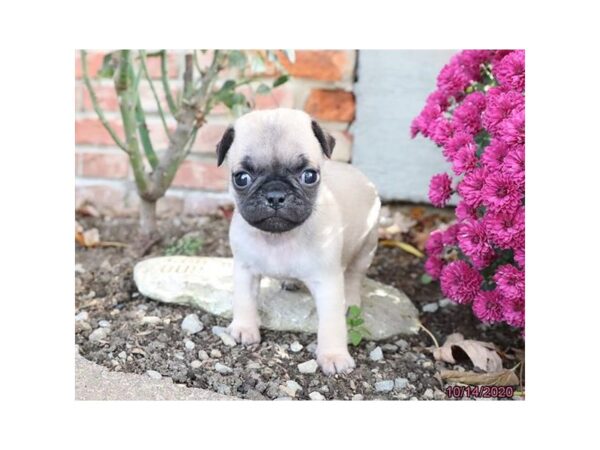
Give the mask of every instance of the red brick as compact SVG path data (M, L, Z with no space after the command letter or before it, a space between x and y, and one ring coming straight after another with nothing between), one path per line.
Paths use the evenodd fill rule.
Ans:
M353 93L342 90L313 89L311 92L305 104L304 110L318 120L351 122L355 116L355 101Z
M202 189L216 191L223 191L227 189L228 183L228 172L225 166L217 167L216 162L210 162L186 160L181 165L172 183L173 187L179 187L197 189Z
M128 157L124 154L90 153L80 153L76 155L79 169L77 175L87 177L114 178L123 178L127 177L129 165Z
M88 71L90 78L96 77L97 73L101 69L104 57L107 52L103 51L88 51L87 55ZM172 52L167 52L167 69L169 78L177 78L179 74L179 67L177 55ZM161 78L161 65L159 57L151 57L147 59L148 70L152 78ZM78 79L82 79L83 73L79 51L77 51L75 58L75 77Z
M227 124L217 124L209 122L203 125L199 130L192 148L192 152L209 153L215 153L217 144L221 139L224 133L227 128Z
M348 66L350 63L347 51L323 50L325 51L295 51L295 62L292 64L282 51L278 52L280 60L290 75L300 78L307 78L325 81L338 81L344 78L344 75L351 70Z
M77 145L91 145L112 146L116 145L111 137L98 118L86 118L84 119L76 119L75 126L75 140ZM110 124L120 138L124 139L123 129L121 123L116 120L109 120Z

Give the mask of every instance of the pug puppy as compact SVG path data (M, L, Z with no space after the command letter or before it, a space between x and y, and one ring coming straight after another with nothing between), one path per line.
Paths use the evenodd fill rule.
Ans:
M233 319L228 330L234 339L243 344L259 343L260 339L257 299L261 277L266 276L284 280L298 280L308 288L315 300L319 319L316 356L318 364L325 374L346 373L356 366L347 349L346 310L351 305L360 305L361 283L376 251L380 200L373 184L354 166L329 160L336 141L302 110L274 109L251 112L241 117L225 133L217 147L218 166L222 164L227 156L231 176L230 191L236 201L229 234L234 260L234 282Z

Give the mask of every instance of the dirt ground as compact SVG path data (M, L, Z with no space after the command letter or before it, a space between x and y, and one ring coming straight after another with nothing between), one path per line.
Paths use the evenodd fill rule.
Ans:
M262 343L252 346L227 346L210 330L214 326L228 326L226 320L187 307L163 304L146 298L137 291L132 279L132 269L138 259L128 247L105 247L85 248L77 245L76 258L75 340L83 357L114 370L172 378L174 382L249 399L378 399L446 399L446 387L437 373L443 369L474 370L469 362L453 365L435 361L427 348L434 344L424 331L414 336L401 336L377 342L364 341L357 347L349 346L358 367L350 374L327 377L318 370L313 374L300 374L297 365L313 358L316 335L262 330ZM491 342L501 351L506 369L514 366L511 349L524 349L524 343L518 331L503 325L491 326L480 323L473 315L470 308L446 302L432 306L443 297L436 282L423 284L423 260L398 248L380 247L368 274L372 278L392 285L406 292L421 312L420 320L441 344L450 333L460 332L467 338ZM145 257L181 253L208 256L231 256L227 234L227 212L203 217L178 217L160 220L159 227L164 239L151 248ZM83 229L97 228L102 241L129 243L135 238L137 223L136 218L113 218L77 217ZM418 222L401 237L416 247L422 246L423 232L433 221L442 222L451 218L445 211L420 209ZM180 327L183 317L196 312L205 329L192 335L185 334ZM383 350L383 359L376 361L370 359L370 352L378 346ZM303 348L295 353L290 345L299 342ZM395 381L391 390L389 380Z

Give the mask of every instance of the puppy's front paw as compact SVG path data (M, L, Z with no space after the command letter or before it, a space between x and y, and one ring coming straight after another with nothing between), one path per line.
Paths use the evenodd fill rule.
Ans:
M257 325L245 323L237 322L233 320L227 329L228 333L239 343L246 345L259 343L261 339L259 329Z
M338 351L327 351L321 352L317 351L317 362L326 375L331 375L337 373L349 373L355 366L355 362L346 349Z

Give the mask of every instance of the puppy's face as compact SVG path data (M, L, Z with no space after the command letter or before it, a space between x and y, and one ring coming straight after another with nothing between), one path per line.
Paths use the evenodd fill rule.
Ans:
M227 154L231 176L230 189L235 197L238 210L247 223L263 231L274 233L282 233L297 227L306 221L313 211L320 183L320 167L324 157L330 157L335 141L329 136L304 112L290 109L277 109L252 112L238 119L234 127L228 129L217 147L218 164L221 164Z

